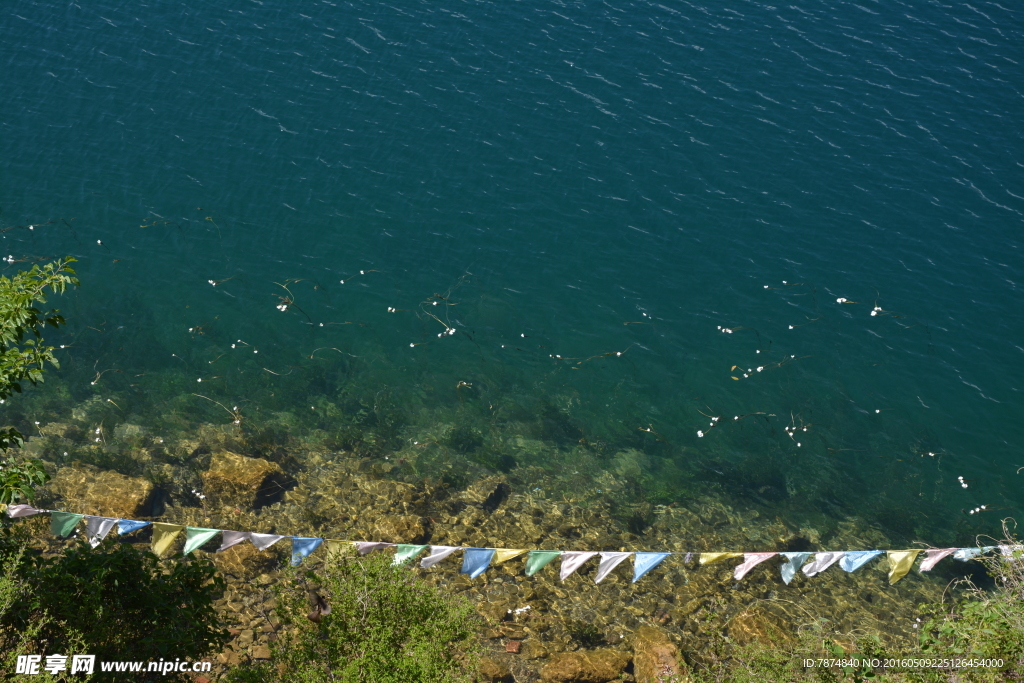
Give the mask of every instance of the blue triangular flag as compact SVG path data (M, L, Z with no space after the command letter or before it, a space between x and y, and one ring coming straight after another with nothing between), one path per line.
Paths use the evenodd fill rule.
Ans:
M781 574L784 581L787 585L791 582L794 576L804 563L813 553L809 552L784 552L779 554L788 560L782 565Z
M634 557L634 576L632 582L634 583L659 564L672 553L664 552L637 552Z
M467 574L472 578L476 578L487 569L496 551L492 548L467 548L464 553L464 561L460 573Z
M118 519L119 534L122 535L127 534L142 528L151 524L151 522L125 519Z
M843 558L839 562L840 567L847 572L854 572L872 559L883 554L882 550L870 550L866 551L847 551Z
M305 558L320 546L323 542L323 538L299 537L292 537L292 549L291 566L298 566L302 561Z

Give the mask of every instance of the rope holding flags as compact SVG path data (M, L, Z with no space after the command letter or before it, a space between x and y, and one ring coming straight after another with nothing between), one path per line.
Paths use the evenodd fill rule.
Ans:
M1024 546L1001 545L980 547L895 550L860 550L805 552L660 552L535 550L508 548L485 548L342 540L184 526L177 524L113 518L34 508L26 504L6 505L7 517L14 519L43 514L51 514L50 528L53 535L62 539L72 535L81 521L85 520L86 540L96 548L116 525L120 536L152 526L151 549L158 556L166 555L177 538L185 531L183 554L187 556L221 534L221 543L216 552L224 552L246 541L262 552L286 537L292 541L291 566L298 566L327 540L328 557L354 550L361 555L388 548L395 548L393 565L406 567L425 552L419 564L427 570L460 550L464 552L461 572L474 579L483 575L490 566L504 563L525 555L525 575L532 576L556 559L560 559L559 579L565 581L595 556L600 556L594 582L601 583L628 558L633 557L634 568L631 583L635 583L671 556L682 556L684 565L697 556L699 567L735 558L743 560L732 570L735 580L740 581L756 566L777 556L782 560L780 576L788 586L799 572L811 579L836 564L850 574L883 554L887 557L889 583L894 584L907 575L920 556L919 572L929 572L946 556L965 562L997 550L1009 561L1020 561Z

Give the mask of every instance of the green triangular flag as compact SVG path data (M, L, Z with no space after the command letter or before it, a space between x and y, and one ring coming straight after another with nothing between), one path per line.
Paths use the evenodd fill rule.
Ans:
M51 515L51 532L59 538L64 538L71 534L75 527L83 518L82 514L54 511Z
M562 554L562 551L531 551L527 557L526 566L526 575L531 576L558 557Z
M186 556L196 549L200 547L211 539L222 530L217 529L213 529L190 527L186 527L186 541L183 553Z
M428 547L427 545L398 544L396 550L392 564L396 566L407 564Z

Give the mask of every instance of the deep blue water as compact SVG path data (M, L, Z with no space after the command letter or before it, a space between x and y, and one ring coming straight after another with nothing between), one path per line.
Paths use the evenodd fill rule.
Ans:
M19 259L74 254L83 286L59 304L69 320L62 368L38 394L68 386L67 407L93 394L131 404L109 421L192 407L195 421L228 417L189 395L195 391L250 412L295 409L335 397L343 380L353 395L378 396L384 387L404 410L402 438L456 410L513 433L532 421L566 452L578 437L611 450L635 447L688 473L680 497L711 484L787 515L858 515L906 537L933 542L953 528L961 539L998 531L998 519L1023 511L1021 290L1024 13L1001 3L813 2L800 7L743 2L726 9L687 2L413 2L392 6L369 2L121 3L61 4L12 0L0 17L0 57L5 97L0 116L0 203L4 253ZM27 396L15 421L61 420L60 406ZM961 511L983 504L995 510L972 517Z

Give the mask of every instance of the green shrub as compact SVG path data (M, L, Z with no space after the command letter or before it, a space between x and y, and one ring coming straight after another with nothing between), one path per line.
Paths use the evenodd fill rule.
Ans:
M278 613L286 629L273 648L275 666L239 668L228 679L237 683L265 683L271 681L314 683L330 681L351 683L453 683L473 680L478 649L475 636L477 620L470 602L453 597L417 579L408 568L391 566L392 555L380 552L365 558L333 556L318 573L293 570L278 588ZM328 614L317 613L308 595L313 586L330 610Z
M9 534L0 547L0 555L13 570L9 579L18 585L0 623L0 629L7 633L31 633L36 654L66 654L83 645L86 653L96 655L96 661L200 659L224 646L229 636L220 627L212 603L223 591L224 583L207 559L175 559L166 570L155 556L111 537L95 549L81 541L65 547L61 553L51 558L20 554ZM188 680L183 674L163 676L144 672L132 680ZM96 680L115 680L116 675L96 672Z

